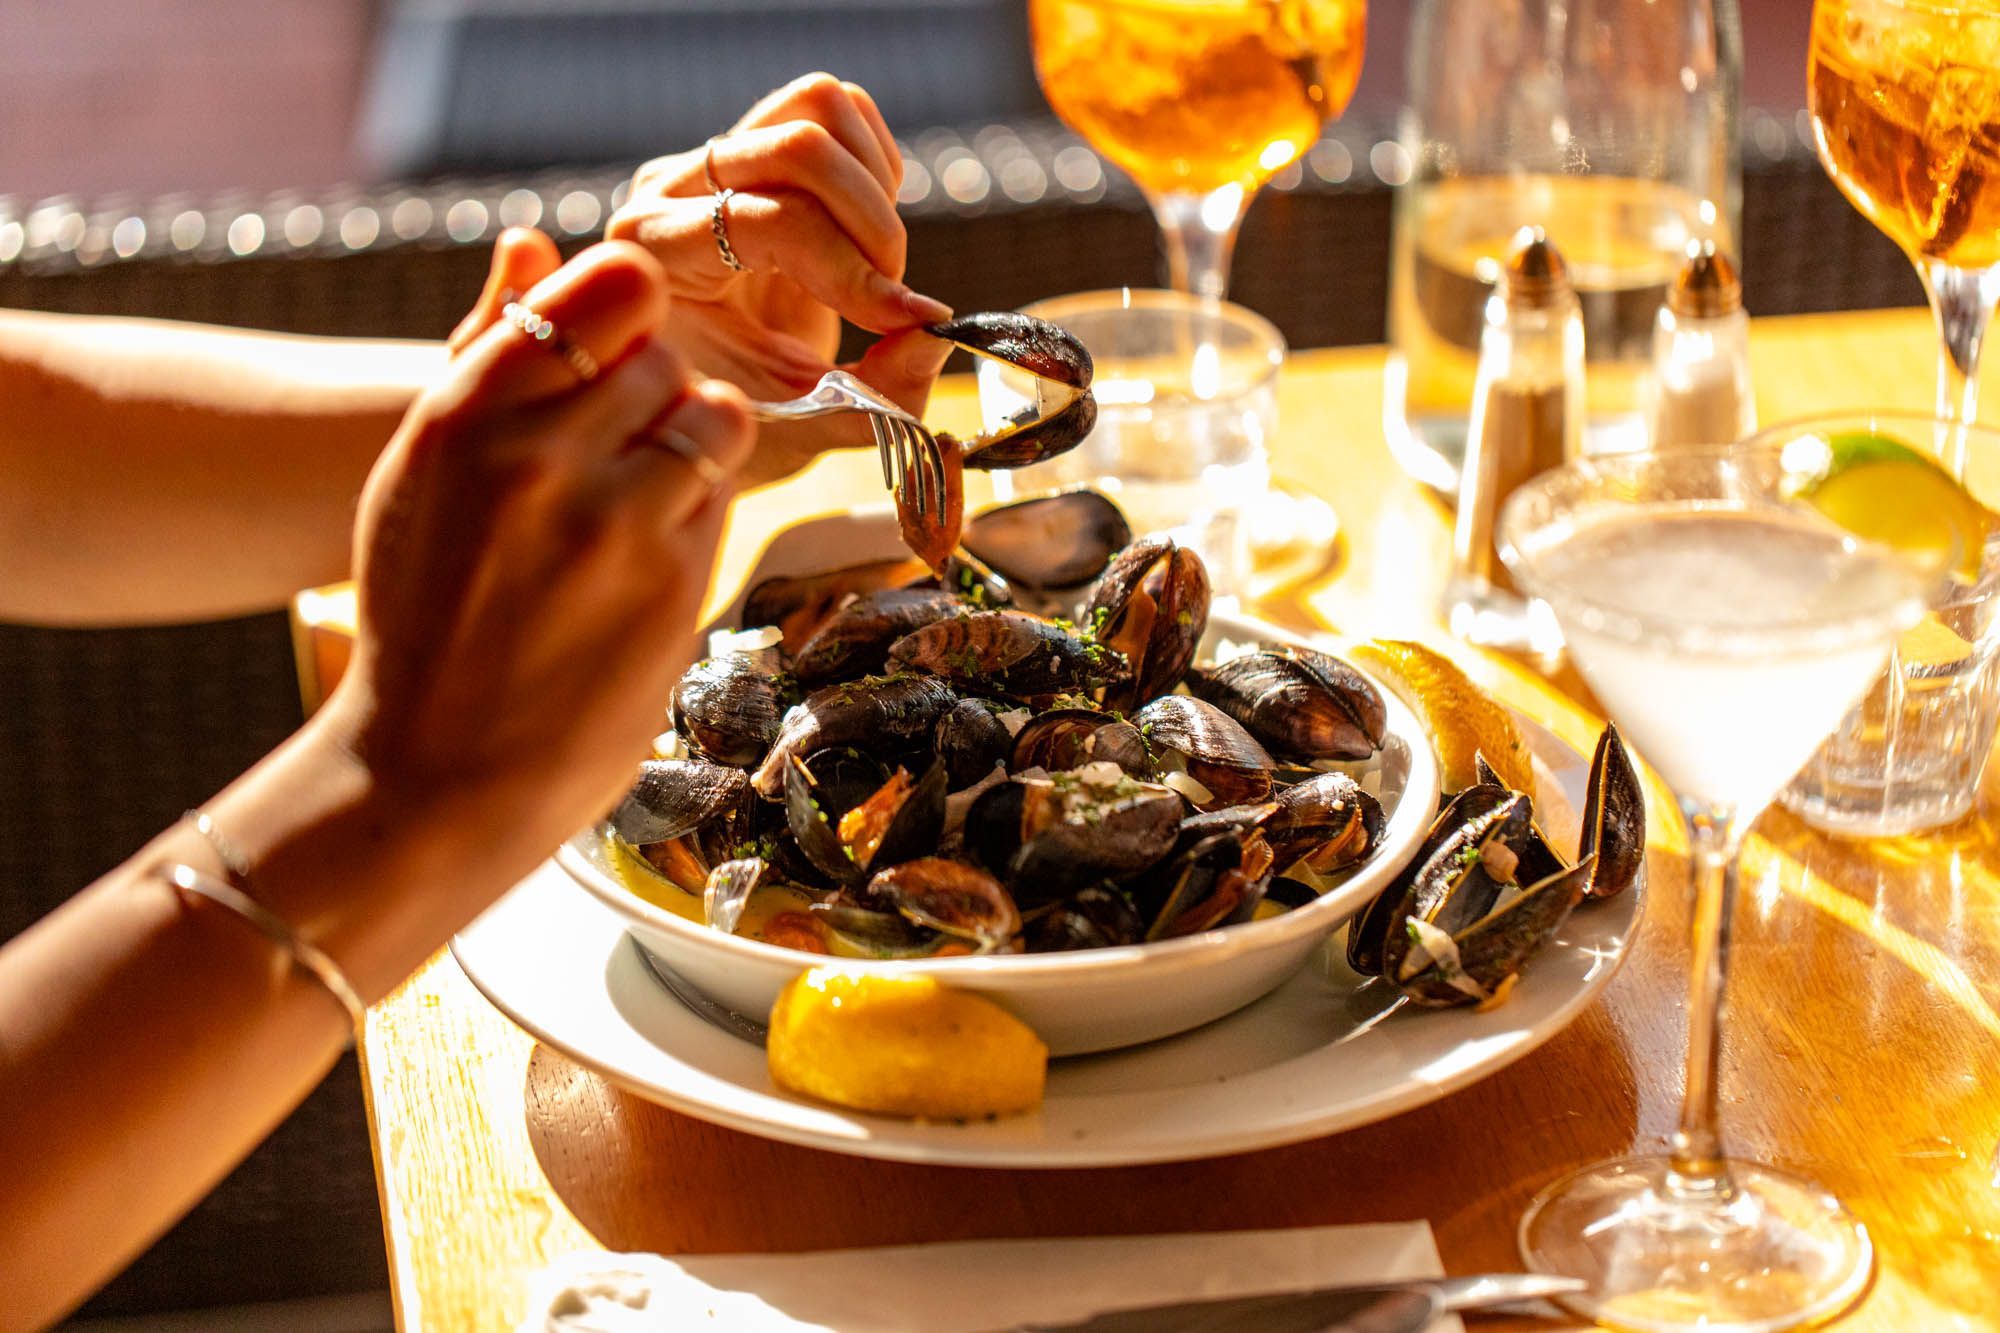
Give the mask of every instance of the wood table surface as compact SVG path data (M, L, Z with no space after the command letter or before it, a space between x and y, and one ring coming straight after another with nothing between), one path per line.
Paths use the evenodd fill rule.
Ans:
M482 999L444 954L369 1013L362 1048L398 1317L406 1330L513 1329L523 1312L526 1276L563 1253L594 1248L682 1253L789 1251L931 1240L1226 1229L1428 1218L1450 1272L1516 1268L1514 1224L1534 1191L1581 1163L1665 1144L1680 1098L1687 962L1682 828L1653 787L1649 902L1629 961L1596 1004L1537 1053L1441 1101L1362 1129L1279 1149L1183 1164L1079 1171L1006 1171L889 1164L784 1145L713 1126L640 1100L526 1036ZM1880 1250L1879 1277L1846 1328L2000 1328L2000 826L1991 783L1979 814L1928 837L1866 842L1831 840L1778 810L1759 821L1743 867L1721 1081L1726 1140L1736 1153L1793 1168L1835 1190L1871 1229ZM1334 566L1260 610L1296 626L1420 638L1450 649L1488 688L1581 748L1599 727L1561 676L1553 685L1519 664L1452 646L1433 610L1449 543L1447 512L1392 464L1382 440L1380 348L1301 353L1283 376L1274 472L1330 500L1347 526ZM1859 406L1929 407L1935 342L1923 312L1895 311L1757 322L1751 344L1762 419ZM716 588L732 590L767 535L785 523L880 495L872 458L847 456L738 502ZM932 420L970 426L977 412L967 380L944 383Z

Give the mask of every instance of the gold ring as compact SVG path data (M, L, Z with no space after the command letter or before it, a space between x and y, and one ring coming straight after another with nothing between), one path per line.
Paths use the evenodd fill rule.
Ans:
M599 376L601 367L589 350L560 331L554 323L521 302L508 302L503 309L503 317L507 323L536 343L558 355L582 383L589 383Z
M693 439L682 432L669 428L648 434L645 438L647 442L674 454L690 465L702 482L712 489L720 489L729 479L729 474L703 451Z
M706 143L703 165L705 183L711 193L719 193L724 189L714 172L713 157L715 146L724 136L716 135L709 138Z
M729 269L736 272L746 272L748 267L739 260L732 247L727 230L726 208L735 191L724 187L714 193L710 220L712 233L722 260Z

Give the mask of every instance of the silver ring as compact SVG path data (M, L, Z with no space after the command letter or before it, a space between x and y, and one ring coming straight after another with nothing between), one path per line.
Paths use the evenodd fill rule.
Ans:
M716 176L713 167L713 157L715 146L724 136L716 135L709 138L706 143L703 165L705 183L711 193L720 193L724 188Z
M693 439L682 432L668 428L645 435L647 442L674 454L690 465L702 482L712 489L719 489L729 481L729 474L702 451Z
M734 272L747 272L747 266L738 259L730 242L725 211L728 203L735 193L732 189L724 188L714 192L710 223L720 256L727 267Z
M522 302L507 302L502 313L506 322L531 340L558 355L582 383L589 383L599 376L601 367L589 350L561 332L555 324Z

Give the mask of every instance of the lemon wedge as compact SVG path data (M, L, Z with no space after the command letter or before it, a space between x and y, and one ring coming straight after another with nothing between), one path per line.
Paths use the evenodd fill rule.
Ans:
M900 1116L964 1119L1031 1110L1042 1102L1048 1050L1033 1030L989 999L942 985L932 977L870 974L815 967L788 983L773 1006L766 1045L769 1071L780 1087L852 1109Z
M1391 689L1417 714L1438 753L1442 789L1448 794L1460 791L1476 782L1475 756L1482 754L1507 787L1534 796L1534 777L1531 756L1510 711L1483 692L1452 660L1417 642L1379 639L1352 645L1347 654Z
M1937 572L1951 569L1968 582L1978 579L1987 535L1996 518L1928 454L1892 436L1866 430L1802 436L1784 447L1784 464L1792 475L1787 488L1847 531L1902 552Z

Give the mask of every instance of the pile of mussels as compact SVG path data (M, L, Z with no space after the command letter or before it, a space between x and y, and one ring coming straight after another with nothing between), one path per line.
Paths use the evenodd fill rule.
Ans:
M1192 663L1209 617L1209 579L1197 554L1162 536L1134 540L1125 516L1102 494L1079 491L1012 504L950 525L948 556L874 562L801 578L773 578L749 592L735 644L690 668L674 690L670 715L681 756L651 760L611 821L612 834L663 879L700 899L709 925L806 950L886 958L1101 947L1184 936L1300 905L1376 851L1385 823L1381 807L1341 765L1368 759L1384 742L1385 707L1371 682L1336 656L1301 648L1254 651L1208 668ZM1640 788L1615 734L1607 732L1594 759L1581 858L1567 864L1536 829L1529 799L1491 776L1451 798L1411 865L1355 922L1349 959L1426 1003L1457 1004L1503 997L1514 973L1583 897L1615 894L1635 879L1645 843ZM973 316L950 327L955 341L1040 374L1053 362L1067 390L1041 418L1010 423L1002 433L1009 467L1054 455L1088 433L1089 360L1067 335L1043 325L1024 340L1018 317ZM780 887L795 909L746 913L755 894ZM953 465L991 450L990 436L962 444L944 437Z

